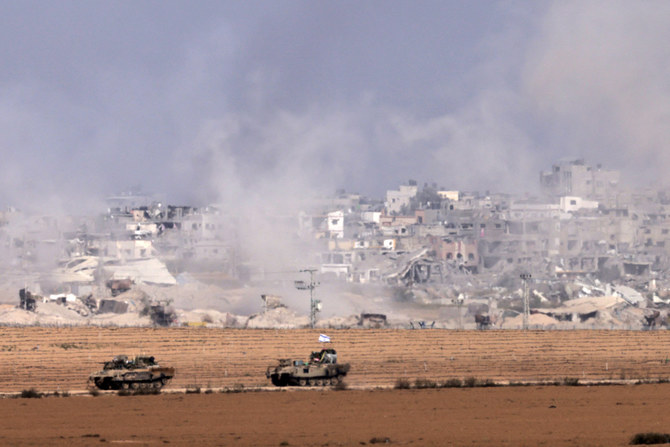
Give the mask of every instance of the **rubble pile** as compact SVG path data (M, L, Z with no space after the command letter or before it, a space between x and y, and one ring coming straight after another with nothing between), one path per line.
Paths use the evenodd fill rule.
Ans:
M310 322L308 316L304 316L298 315L293 311L286 308L274 308L260 314L250 316L247 321L244 327L252 329L269 329L273 328L280 329L296 329L306 327L308 327Z
M325 288L324 294L337 300L340 311L333 309L326 315L317 315L316 328L364 328L519 329L524 327L523 309L526 292L529 306L528 328L535 329L657 329L668 327L670 290L665 281L642 282L631 280L606 283L590 276L536 280L525 286L520 278L511 278L509 273L488 281L495 286L486 286L486 281L468 274L457 275L452 283L427 282L403 287L375 287L373 296L367 288L358 286L343 290ZM255 288L225 288L193 280L183 285L161 286L146 284L132 284L129 289L122 292L105 288L80 296L70 293L38 294L24 288L20 290L13 306L0 306L0 324L17 325L53 325L196 326L242 328L300 328L310 326L310 316L285 304L280 295L263 294ZM235 307L248 302L251 295L256 296L255 308L262 311L248 314L230 311Z

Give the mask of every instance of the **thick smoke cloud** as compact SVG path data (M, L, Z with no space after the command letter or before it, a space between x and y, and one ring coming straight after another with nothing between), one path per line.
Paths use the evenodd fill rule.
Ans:
M664 44L670 37L667 19L670 15L670 5L665 2L609 2L556 2L541 19L539 30L530 45L523 73L523 95L529 99L532 110L538 114L544 139L555 153L585 154L594 161L600 161L625 170L624 175L635 181L654 179L662 181L670 161L670 153L667 149L670 132L664 124L670 116L670 85L667 80L670 69L670 48Z
M388 2L214 2L10 2L0 5L0 54L5 68L0 75L0 205L54 211L100 210L102 197L140 184L146 192L163 193L171 203L204 204L218 202L245 221L258 221L259 209L271 216L277 209L290 216L306 197L345 188L378 197L409 177L450 188L517 192L535 189L539 172L560 157L577 156L615 168L634 167L640 179L659 178L670 160L665 147L669 98L667 6L664 2Z

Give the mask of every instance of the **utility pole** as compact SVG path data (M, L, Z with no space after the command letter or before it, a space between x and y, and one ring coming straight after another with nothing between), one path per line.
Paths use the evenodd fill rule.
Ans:
M528 281L531 280L532 276L530 273L524 273L520 275L520 277L524 283L523 298L523 330L528 330L530 310L529 305L529 294Z
M294 282L296 288L300 290L310 290L310 327L314 328L316 321L316 315L321 309L321 301L314 299L314 290L319 284L314 282L313 276L317 269L304 269L299 271L302 273L310 273L310 279L309 283L305 283L304 281L300 280Z

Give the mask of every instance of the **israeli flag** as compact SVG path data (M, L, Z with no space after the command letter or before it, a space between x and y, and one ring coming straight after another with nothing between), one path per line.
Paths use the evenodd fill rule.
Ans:
M319 342L326 343L330 343L330 337L324 334L320 334L319 337Z

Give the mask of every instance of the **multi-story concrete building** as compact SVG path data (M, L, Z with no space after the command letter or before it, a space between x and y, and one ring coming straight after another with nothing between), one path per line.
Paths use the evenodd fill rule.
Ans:
M388 190L386 194L386 202L385 204L388 214L394 215L399 214L403 211L403 207L408 208L410 204L411 199L417 195L418 188L414 181L414 184L406 185L401 185L398 190Z
M585 163L583 159L565 160L553 165L551 172L541 172L540 181L541 187L544 193L551 197L568 196L574 196L596 200L605 199L615 193L619 185L620 179L620 171L602 169L599 165L595 168Z

